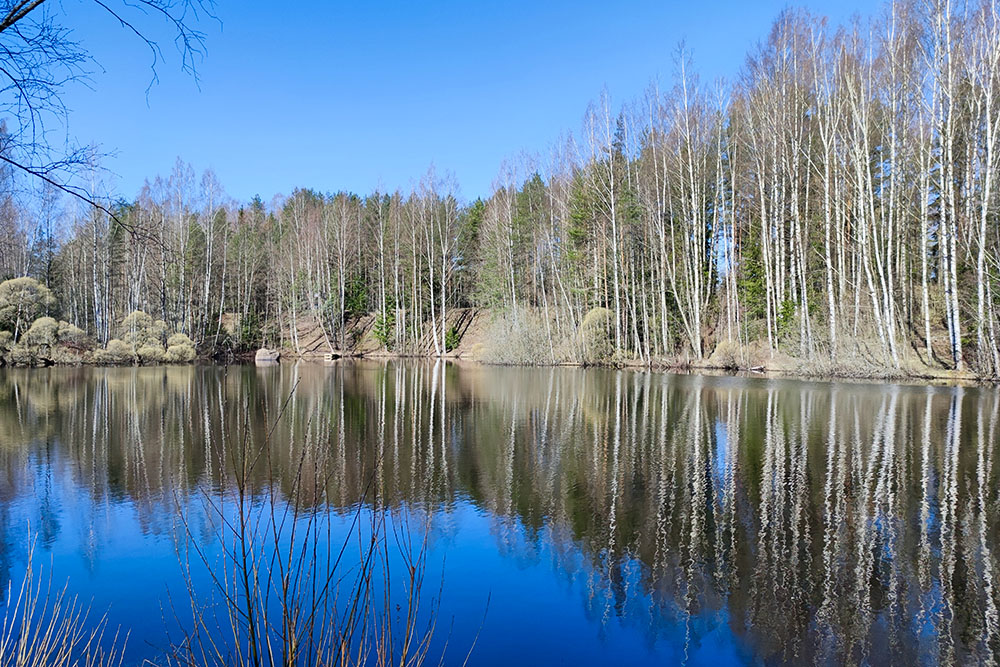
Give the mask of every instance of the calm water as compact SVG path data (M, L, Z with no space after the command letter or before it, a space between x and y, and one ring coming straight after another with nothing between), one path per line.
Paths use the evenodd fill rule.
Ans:
M129 628L128 660L159 656L175 617L163 612L167 600L183 597L184 581L178 559L178 511L187 513L189 532L208 554L217 540L195 509L225 486L233 433L263 434L276 422L268 443L281 488L300 447L318 448L326 452L328 512L342 526L373 477L391 506L418 508L430 519L427 585L440 602L434 657L448 641L445 663L460 664L478 631L471 664L699 664L859 663L958 664L995 662L1000 652L998 421L1000 393L991 389L934 388L687 376L608 370L483 368L446 365L368 362L320 366L0 370L0 577L19 581L27 558L29 526L37 541L35 556L59 582L107 614L111 625Z

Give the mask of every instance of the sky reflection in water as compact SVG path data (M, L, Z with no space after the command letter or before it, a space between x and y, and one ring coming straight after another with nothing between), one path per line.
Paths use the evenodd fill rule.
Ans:
M326 447L336 530L344 530L369 474L376 474L389 502L428 511L432 527L427 589L435 594L445 573L434 656L448 643L446 662L460 665L475 635L480 634L470 664L544 664L963 663L996 661L1000 643L996 549L1000 495L996 446L1000 393L994 390L911 387L686 376L611 370L486 368L418 363L361 363L321 366L5 370L0 373L0 575L18 580L25 566L28 524L38 540L37 559L99 612L110 606L109 624L130 628L129 660L158 656L175 621L168 602L186 601L175 541L180 507L209 553L217 546L200 501L226 483L224 443L246 428L260 436L288 404L270 442L281 475L299 447Z

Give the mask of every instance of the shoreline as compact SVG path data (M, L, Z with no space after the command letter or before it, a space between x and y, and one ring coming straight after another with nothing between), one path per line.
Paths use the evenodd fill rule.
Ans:
M870 367L853 369L850 365L833 366L828 369L821 367L827 362L814 362L821 366L819 370L808 370L808 363L784 357L785 364L745 366L712 363L708 360L701 361L668 359L623 359L593 363L570 361L529 364L516 361L488 360L458 351L441 355L380 351L334 351L328 359L326 353L310 352L299 355L287 350L280 350L279 361L255 361L255 352L249 351L226 355L203 355L186 362L174 363L155 361L151 363L110 363L99 361L52 362L34 365L0 364L0 369L21 369L90 367L99 368L157 367L195 365L216 365L220 366L254 364L265 366L292 363L331 364L347 361L438 360L469 365L532 368L591 368L644 370L678 374L836 382L853 382L926 386L972 386L993 387L1000 386L1000 379L977 376L974 372L932 368L902 369Z
M360 352L340 353L332 360L325 360L324 355L310 354L297 355L283 351L277 364L299 362L321 364L332 364L344 361L439 360L470 365L527 368L594 368L656 371L675 374L696 374L718 376L836 382L863 382L883 384L901 384L923 386L974 386L995 387L1000 385L998 379L980 377L969 371L956 371L945 369L898 370L889 368L851 371L850 367L842 367L832 372L817 371L811 372L802 368L788 368L760 366L748 367L725 366L702 362L679 362L671 360L654 359L649 362L641 360L625 360L603 363L565 362L529 364L514 362L490 361L453 353L443 355L411 354L387 352L367 353ZM233 363L254 363L253 353L234 355ZM226 362L208 359L202 360L227 366Z
M10 333L0 348L0 367L25 368L59 366L129 367L191 364L269 364L293 361L323 363L351 359L387 360L398 359L443 360L489 366L605 368L643 369L674 373L796 379L818 381L851 381L935 386L946 385L998 386L999 376L980 375L972 370L953 371L940 362L942 350L930 351L932 364L927 364L917 348L907 349L894 367L874 356L862 339L839 345L834 361L825 353L818 353L810 361L756 339L740 343L711 339L705 341L706 353L698 360L689 352L643 358L616 352L608 329L581 325L568 331L549 333L547 341L531 331L541 329L527 320L512 323L493 311L479 308L452 308L440 324L442 330L449 324L454 337L446 341L423 325L421 335L405 338L394 351L386 348L386 341L374 335L374 312L345 321L338 348L320 321L305 316L296 321L293 335L278 337L273 348L239 349L206 340L199 346L183 332L168 333L166 324L141 311L133 311L122 321L120 338L110 339L103 347L80 328L47 316L36 319L16 343Z

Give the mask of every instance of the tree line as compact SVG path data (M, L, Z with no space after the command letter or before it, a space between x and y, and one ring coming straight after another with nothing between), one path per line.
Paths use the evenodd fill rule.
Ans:
M651 85L644 97L615 108L606 93L586 110L582 129L544 155L503 164L490 196L463 202L454 183L429 172L412 190L359 194L301 189L272 201L233 202L211 171L199 178L180 160L169 177L149 181L136 198L105 211L67 207L45 192L29 216L8 196L0 207L0 277L33 275L56 291L63 318L105 342L114 336L114 323L135 310L146 312L206 347L243 349L265 344L297 349L298 322L315 321L333 349L345 345L353 317L375 314L374 334L386 348L403 353L425 347L440 355L449 348L449 315L455 308L489 308L511 336L538 341L537 361L560 361L575 355L572 343L590 312L605 312L612 357L650 362L680 358L744 366L778 354L824 364L876 363L899 370L923 365L999 373L997 176L1000 126L1000 10L997 0L904 0L886 4L872 20L837 26L799 9L782 12L731 83L700 83L687 53L679 51L672 86Z

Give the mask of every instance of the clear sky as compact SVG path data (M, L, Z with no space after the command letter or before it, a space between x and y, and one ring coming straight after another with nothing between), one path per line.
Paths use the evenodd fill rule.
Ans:
M464 200L487 194L503 159L522 153L545 153L563 133L578 130L587 106L606 85L614 106L640 96L654 78L664 87L671 85L677 44L684 39L703 81L735 77L752 45L765 38L773 20L787 3L776 0L682 0L591 2L578 0L483 2L354 2L217 0L218 23L207 19L199 25L207 35L207 55L198 67L200 84L180 71L179 60L164 25L153 24L167 60L158 67L159 82L146 93L150 78L148 52L89 0L62 0L76 32L100 65L88 88L74 87L64 98L71 109L70 136L116 154L104 161L118 194L133 198L146 178L169 173L178 155L200 172L211 166L230 195L243 201L258 193L266 200L297 187L368 192L375 188L408 190L430 166L454 175ZM872 0L802 0L795 4L839 23L880 9Z

